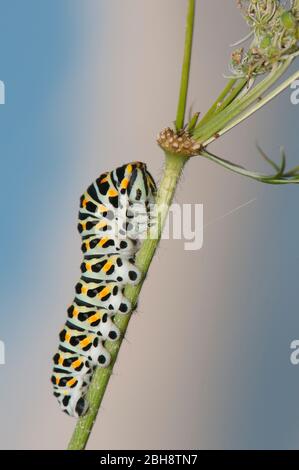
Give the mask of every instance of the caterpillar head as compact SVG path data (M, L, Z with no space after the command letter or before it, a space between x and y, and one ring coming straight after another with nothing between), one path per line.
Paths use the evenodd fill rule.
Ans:
M152 202L156 193L156 186L154 181L152 177L149 172L148 172L144 163L136 162L127 166L133 168L129 178L129 182L127 188L127 193L129 200L131 203L148 201Z

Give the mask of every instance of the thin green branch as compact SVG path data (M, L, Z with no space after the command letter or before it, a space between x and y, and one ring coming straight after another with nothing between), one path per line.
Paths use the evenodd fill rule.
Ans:
M194 25L195 9L195 0L188 0L188 7L186 25L185 41L183 62L182 69L180 88L179 96L176 119L176 129L179 130L184 127L184 123L186 106L188 89L190 69L192 48L193 36Z
M216 136L213 136L206 140L205 139L202 143L204 147L210 144L216 139L223 135L233 128L235 127L249 117L254 113L260 109L272 100L291 85L295 80L299 78L299 71L297 71L264 97L259 100L251 107L243 113L240 113L236 119L232 120L229 124L218 131Z
M184 165L189 160L184 156L174 155L165 153L165 167L163 175L158 191L156 202L156 209L159 216L156 238L149 238L144 241L136 257L136 265L143 274L143 280L136 286L126 286L124 293L126 297L132 304L132 312L136 306L137 300L144 280L159 242L163 228L174 194L176 187ZM90 406L86 415L78 420L73 434L68 447L69 450L79 450L85 448L91 432L108 383L124 336L132 313L125 315L117 314L114 320L121 332L121 339L116 342L105 341L105 346L111 354L111 362L108 368L98 368L95 373L91 384L89 388L87 397ZM186 105L190 66L195 7L195 0L188 0L188 7L185 46L179 101L176 125L179 128L183 128Z
M278 173L280 169L278 165L271 159L270 159L260 146L257 143L257 149L264 160L271 165L274 169Z
M277 66L264 79L245 95L240 98L237 98L221 112L214 117L212 117L208 123L202 127L200 124L196 127L192 136L201 143L207 142L212 137L216 135L236 117L238 116L256 101L260 100L262 96L284 73L290 65L293 59L287 59L284 63Z
M255 172L248 170L241 166L219 157L204 149L199 155L207 158L215 163L216 163L231 171L258 181L269 184L291 184L289 183L298 184L299 182L299 174L295 172L298 171L298 167L295 168L285 173L284 171L285 167L285 158L283 150L282 153L282 160L281 165L278 169L277 173L273 175L265 175Z
M213 117L227 107L240 92L243 89L247 82L247 80L230 79L216 100L203 117L200 121L197 127L198 129L202 127Z

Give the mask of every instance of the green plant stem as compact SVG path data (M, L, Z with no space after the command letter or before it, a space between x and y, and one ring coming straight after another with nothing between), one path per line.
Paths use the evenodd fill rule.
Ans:
M210 121L203 126L199 123L192 136L201 143L206 142L220 130L226 126L235 117L239 115L257 100L261 98L264 93L279 79L288 68L293 60L289 59L282 64L276 67L267 77L254 87L254 88L241 98L237 98L221 112L214 117L211 118Z
M194 24L195 10L195 0L189 0L188 5L186 25L185 41L183 62L181 79L179 96L176 119L176 129L179 130L184 127L184 122L186 106L188 89L190 69L193 37Z
M247 80L243 80L238 83L238 79L230 79L216 100L203 117L199 122L197 128L203 127L210 119L224 109L230 103L246 84Z
M159 222L157 226L157 235L155 239L148 238L143 243L136 257L136 265L140 270L143 275L142 281L136 286L126 286L124 294L131 303L133 311L136 306L137 301L141 288L160 239L169 208L171 204L181 172L188 158L181 156L165 153L165 166L163 176L159 186L156 201L156 209L159 216ZM111 355L111 362L108 368L98 368L95 372L93 379L88 391L87 397L89 404L89 409L86 415L78 420L68 447L69 450L80 450L85 448L91 432L108 383L111 376L116 359L132 313L125 315L117 314L114 320L121 332L121 338L116 342L105 341L105 346ZM184 120L186 105L190 66L194 20L195 8L195 0L188 0L188 5L184 55L179 99L176 122L177 128L182 128L184 124Z
M253 171L248 170L240 166L229 161L219 157L215 155L210 152L203 150L200 154L200 156L207 158L215 163L216 163L233 172L267 184L274 184L278 185L285 184L299 184L299 175L294 175L294 171L297 170L297 166L290 172L279 175L280 174L272 175L263 175Z
M229 122L229 124L218 132L217 138L223 135L249 117L272 100L291 85L293 82L299 78L299 71L294 72L290 77L260 100L244 112L237 116L237 118ZM207 146L215 140L214 136L207 140L203 142L203 146Z

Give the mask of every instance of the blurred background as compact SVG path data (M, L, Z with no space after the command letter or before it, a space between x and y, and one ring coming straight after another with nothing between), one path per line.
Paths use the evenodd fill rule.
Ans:
M183 48L186 0L25 0L0 0L0 78L6 85L6 104L0 107L0 135L2 211L1 249L1 285L2 289L0 335L6 349L6 364L0 367L0 445L2 449L65 449L76 422L60 411L49 382L52 356L57 346L59 329L65 320L66 309L72 298L81 260L80 239L76 229L79 198L86 187L99 174L131 160L145 161L156 180L161 177L164 157L154 141L158 130L174 121ZM204 204L204 247L198 251L184 251L184 241L162 241L143 289L137 313L133 316L88 446L92 449L299 449L299 367L290 364L290 342L299 337L298 292L298 208L299 188L295 186L271 187L230 173L212 163L193 158L186 167L176 195L176 202ZM225 84L231 44L246 35L247 29L234 0L198 1L191 76L189 107L204 112ZM216 153L253 169L269 171L256 152L257 141L272 158L279 158L279 146L284 144L290 166L299 162L296 128L299 108L290 103L290 89L265 108L210 148Z

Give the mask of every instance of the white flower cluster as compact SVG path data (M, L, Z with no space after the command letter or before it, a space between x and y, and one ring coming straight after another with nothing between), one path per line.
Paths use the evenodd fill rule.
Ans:
M230 67L234 75L240 77L251 77L271 71L276 64L280 63L289 58L294 57L299 53L298 41L299 37L299 0L288 1L268 0L239 0L238 3L250 28L251 32L252 41L249 49L245 51L244 48L238 48L232 54Z

